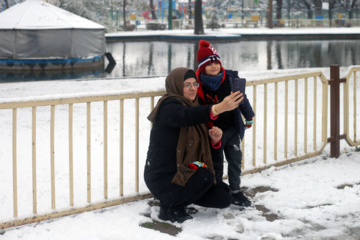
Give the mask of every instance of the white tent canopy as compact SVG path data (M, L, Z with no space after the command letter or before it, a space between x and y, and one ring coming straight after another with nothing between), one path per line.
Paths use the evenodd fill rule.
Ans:
M44 58L90 58L96 56L102 56L105 52L105 29L103 26L40 0L28 0L6 10L0 14L0 58L21 59Z

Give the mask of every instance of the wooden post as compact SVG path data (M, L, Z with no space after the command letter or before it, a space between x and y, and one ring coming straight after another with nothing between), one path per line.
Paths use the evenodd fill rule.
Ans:
M329 82L330 88L330 137L328 140L330 143L330 157L335 157L335 158L339 157L340 153L340 141L343 137L340 134L340 83L346 81L346 79L340 79L339 74L339 65L330 65L330 78Z

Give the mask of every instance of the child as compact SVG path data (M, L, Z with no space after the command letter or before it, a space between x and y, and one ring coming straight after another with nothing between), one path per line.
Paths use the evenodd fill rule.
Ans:
M226 112L222 114L215 120L207 125L210 127L216 126L223 130L222 142L221 147L224 152L228 165L228 175L229 183L233 198L233 204L245 207L251 206L251 201L241 192L240 183L242 154L240 143L244 135L244 129L252 127L252 119L255 115L251 106L245 94L243 101L237 108L232 111ZM196 73L200 85L198 89L198 96L202 104L215 104L220 102L232 92L232 80L238 77L238 72L224 69L221 62L220 57L214 47L211 46L210 43L204 40L200 40L197 56L198 69ZM214 161L215 176L217 182L222 182L224 156L221 153L221 159ZM242 120L241 115L245 117L246 121L245 126Z

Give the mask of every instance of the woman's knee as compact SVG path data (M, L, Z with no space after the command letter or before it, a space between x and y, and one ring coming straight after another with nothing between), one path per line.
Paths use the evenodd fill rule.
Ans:
M219 208L226 208L230 206L232 202L232 199L230 194L226 194L228 195L224 195L222 200L220 204L219 203Z
M232 197L230 193L231 192L225 192L221 193L223 194L219 193L220 198L218 202L218 208L226 208L230 206L232 202Z
M209 169L205 168L200 168L195 172L194 176L195 174L198 182L199 180L201 183L208 184L212 185L213 184L215 180L215 176L214 175Z

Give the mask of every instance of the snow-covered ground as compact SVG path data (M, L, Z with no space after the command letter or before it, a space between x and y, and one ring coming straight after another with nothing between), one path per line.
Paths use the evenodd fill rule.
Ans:
M72 240L87 239L103 240L120 239L269 239L360 239L360 203L360 153L342 141L341 148L342 155L337 159L329 158L329 143L321 156L278 168L273 167L261 173L242 176L242 185L252 191L259 189L252 199L255 207L241 211L234 206L221 210L204 208L193 206L198 212L193 214L194 219L181 224L174 224L183 230L175 236L142 227L142 223L157 220L158 207L149 205L149 199L100 210L6 230L0 235L0 239L68 239ZM131 92L160 90L164 89L164 77L140 79L127 79L51 81L0 84L0 102L9 102L23 100L34 100L122 93ZM296 74L307 72L322 71L329 78L329 68L324 69L311 69L277 70L258 72L240 72L249 80ZM11 170L3 170L11 164L2 162L0 191L10 193L0 198L2 215L12 213L12 206L4 203L11 200L11 188L7 189L6 181L12 181ZM9 151L11 131L5 124L0 127L2 137L0 154L7 159L12 159ZM141 130L147 133L141 133L142 156L146 153L148 130ZM39 204L49 206L49 199L39 191ZM39 171L49 168L49 161L39 161ZM31 212L31 196L28 203L21 206L21 210ZM48 146L40 146L38 151L39 159L42 154L49 155L43 148L48 150ZM18 174L19 182L29 182L30 176ZM47 183L50 176L40 176L38 185ZM57 204L61 205L63 200L67 200L67 196L57 195ZM93 156L102 155L102 148L93 151ZM3 120L8 124L11 118L5 118L6 113L0 112ZM69 163L63 164L56 155L58 168ZM109 152L118 151L116 146L109 146ZM345 76L348 68L341 68L341 76ZM262 149L257 147L257 156L262 156ZM41 108L38 112L38 117L45 116ZM119 181L110 179L110 184L116 185ZM100 136L94 135L95 141L102 141ZM126 159L133 159L132 153L125 156ZM68 144L58 140L56 145ZM142 183L140 191L147 191ZM63 172L57 172L57 176L63 176ZM44 123L48 124L48 119L43 119ZM80 191L85 197L86 191ZM66 121L61 119L56 124ZM97 180L93 180L96 187ZM143 165L144 159L139 163ZM94 190L95 194L101 192ZM102 186L100 181L100 191Z
M176 237L138 226L143 223L153 221L145 215L151 214L152 219L157 219L158 207L150 207L147 200L132 203L97 211L66 217L49 222L44 222L7 230L0 239L35 239L39 240L52 239L92 239L96 240L135 239L237 239L330 239L350 239L355 240L360 238L360 224L359 220L360 208L360 176L358 172L360 168L360 154L352 149L343 154L337 159L328 158L328 154L291 165L278 168L272 168L260 173L243 176L243 185L250 188L261 186L270 187L276 191L259 192L252 200L257 205L264 205L273 214L278 215L274 221L267 221L265 214L255 208L251 208L241 211L234 206L221 210L196 207L198 212L193 215L194 219L176 225L183 229Z
M207 28L204 29L205 33L203 36L211 36L222 37L246 34L265 35L282 34L286 35L291 34L295 35L300 34L312 34L316 35L321 34L358 34L360 27L340 28L332 27L334 28L275 28L271 29L264 27L257 28L224 28L216 29L212 30ZM121 32L107 33L106 36L122 36L120 35L129 36L156 35L165 35L178 36L176 35L185 36L200 36L202 35L194 35L194 29L179 29L167 30L147 31L144 24L138 27L138 31L126 32Z

